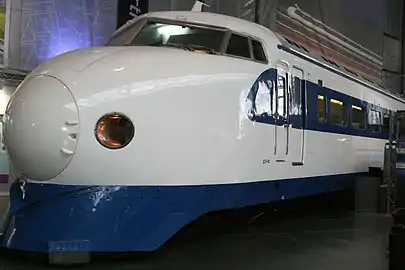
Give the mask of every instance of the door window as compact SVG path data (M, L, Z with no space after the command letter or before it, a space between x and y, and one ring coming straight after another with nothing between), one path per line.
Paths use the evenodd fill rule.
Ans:
M271 104L273 83L270 81L264 82L266 81L259 81L258 84L258 89L255 100L255 111L256 115L260 115L267 114L267 115L271 114Z
M277 78L277 112L278 116L285 117L286 117L286 100L285 96L286 92L286 77L282 75L278 75Z
M292 89L290 107L290 114L295 115L300 115L301 113L301 107L302 91L301 86L302 84L303 72L302 70L295 67L293 68L292 81Z
M288 109L287 102L288 101L287 96L288 79L287 78L288 65L286 63L282 62L278 61L280 62L277 62L277 77L276 84L277 82L276 93L275 101L277 107L276 108L277 116L280 118L286 118L288 113Z
M377 111L371 109L370 111L369 109L369 115L368 119L369 125L370 130L374 132L381 132L382 121L381 120L381 113Z
M326 99L324 95L322 95L318 94L317 99L317 114L319 122L324 123L326 123L326 118L327 120L326 113L326 108L327 104L326 103Z

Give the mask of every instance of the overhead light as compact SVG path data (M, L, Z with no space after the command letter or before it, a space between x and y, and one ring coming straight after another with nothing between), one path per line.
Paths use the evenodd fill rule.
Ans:
M331 99L330 102L335 104L342 105L344 104L342 103L344 102L340 101L334 99Z
M356 110L362 111L362 108L358 106L352 105L352 108Z
M158 28L159 35L160 34L169 36L172 35L177 35L186 34L188 31L188 29L181 26L175 25L168 25Z

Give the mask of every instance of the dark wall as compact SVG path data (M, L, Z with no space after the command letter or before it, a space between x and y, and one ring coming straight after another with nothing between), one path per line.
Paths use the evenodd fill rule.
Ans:
M277 10L285 8L291 5L298 4L301 9L335 29L359 44L384 57L384 70L382 75L387 85L399 90L401 86L402 72L402 40L403 24L402 15L404 7L403 0L204 0L211 6L204 11L216 12L241 18L251 21L256 21L272 29L276 28ZM123 9L122 20L117 21L118 0L55 0L44 3L33 0L22 0L22 9L14 10L12 14L22 13L21 30L21 68L29 69L34 67L41 62L69 50L103 44L107 41L117 26L129 17L127 10ZM169 10L190 10L195 0L149 0L148 11ZM133 1L138 0L122 0L122 3Z
M139 16L148 12L149 6L149 0L118 0L117 7L117 29L123 25L129 20L133 19L135 17Z
M382 56L382 41L385 13L384 0L279 0L279 8L284 8L296 4L303 10L322 22L351 39L357 43Z
M364 47L383 57L383 64L381 76L384 85L397 92L403 92L404 90L402 79L403 70L402 66L404 61L402 43L403 21L402 17L403 13L403 0L279 0L278 8L283 9L296 4L303 10L332 28Z
M218 13L242 18L248 20L253 21L255 14L255 1L237 0L205 0L201 2L205 3L210 7L205 7L203 11ZM150 4L149 6L151 11L174 10L191 10L195 2L194 0L150 0Z
M21 29L20 45L21 51L19 67L13 67L27 70L31 70L44 61L71 50L93 46L103 45L110 37L116 29L117 13L117 0L55 0L49 1L27 0L21 0L22 4L22 10L12 10L12 16L17 16L19 12L21 16L20 26L15 25ZM14 2L19 2L16 0L10 0Z
M252 21L256 20L256 13L259 14L259 22L264 25L272 27L277 16L277 8L284 9L289 6L297 4L303 10L351 39L361 45L380 55L383 55L383 33L388 32L391 36L399 37L401 32L401 0L204 0L210 7L204 10L243 18ZM161 10L189 10L195 2L194 0L150 0L150 11Z

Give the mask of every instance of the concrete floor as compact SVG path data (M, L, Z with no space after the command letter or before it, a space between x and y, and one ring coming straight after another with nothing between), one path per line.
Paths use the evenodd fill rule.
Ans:
M288 270L292 269L331 270L337 269L354 270L364 269L371 270L383 270L388 269L387 251L388 235L391 224L391 217L373 213L357 213L352 209L346 209L325 206L325 208L307 213L299 210L285 215L273 213L267 217L261 218L249 226L225 226L223 230L211 231L202 230L196 225L182 234L159 252L141 259L130 257L109 259L92 263L87 269L136 269L140 270L169 269L217 269ZM24 262L7 260L3 257L0 261L0 269L14 270L31 269L45 269L40 266ZM76 267L71 269L80 269Z
M0 196L0 222L3 215L5 215L8 208L9 200L9 196Z
M229 233L194 243L185 244L169 251L157 261L151 261L138 265L139 269L265 269L284 270L301 269L324 270L343 269L347 270L354 269L383 270L387 269L386 250L390 219L385 217L371 214L361 214L354 216L349 215L332 218L306 218L261 228L256 227L244 232L234 233ZM128 269L132 268L129 263Z

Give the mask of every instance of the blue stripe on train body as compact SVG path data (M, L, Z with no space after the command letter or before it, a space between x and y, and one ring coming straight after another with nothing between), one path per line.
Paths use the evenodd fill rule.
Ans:
M14 183L11 189L10 196L14 206L2 238L2 246L12 249L39 252L70 252L75 251L108 252L151 251L161 246L183 227L205 213L217 210L237 208L288 199L353 188L355 174L344 174L340 175L325 176L234 184L187 186L94 186L88 187L45 184L29 184L23 201L21 189ZM96 204L94 198L98 198Z
M276 84L275 79L277 75L277 70L272 68L267 70L261 74L254 84L247 97L252 104L251 111L248 116L253 121L266 124L277 125L282 125L288 123L294 128L324 132L341 134L381 139L388 140L388 132L384 130L376 132L369 129L369 110L374 110L381 113L381 122L384 115L390 114L391 110L372 104L360 99L355 98L338 91L319 85L307 80L301 80L300 91L299 95L300 99L301 110L292 114L288 106L289 115L286 117L280 117L277 113L277 108L275 113L262 114L258 115L253 112L256 108L255 99L260 86L266 86L268 91L275 95L274 91L271 87ZM323 123L318 119L317 110L318 109L317 102L318 95L323 95L325 98L326 120L330 118L330 113L328 104L330 99L336 99L345 103L346 109L346 125L342 126L331 124L327 122ZM365 129L355 129L352 125L352 112L351 107L352 105L364 108L364 117ZM289 99L287 104L290 106L292 101ZM274 108L270 107L269 109L274 111Z

